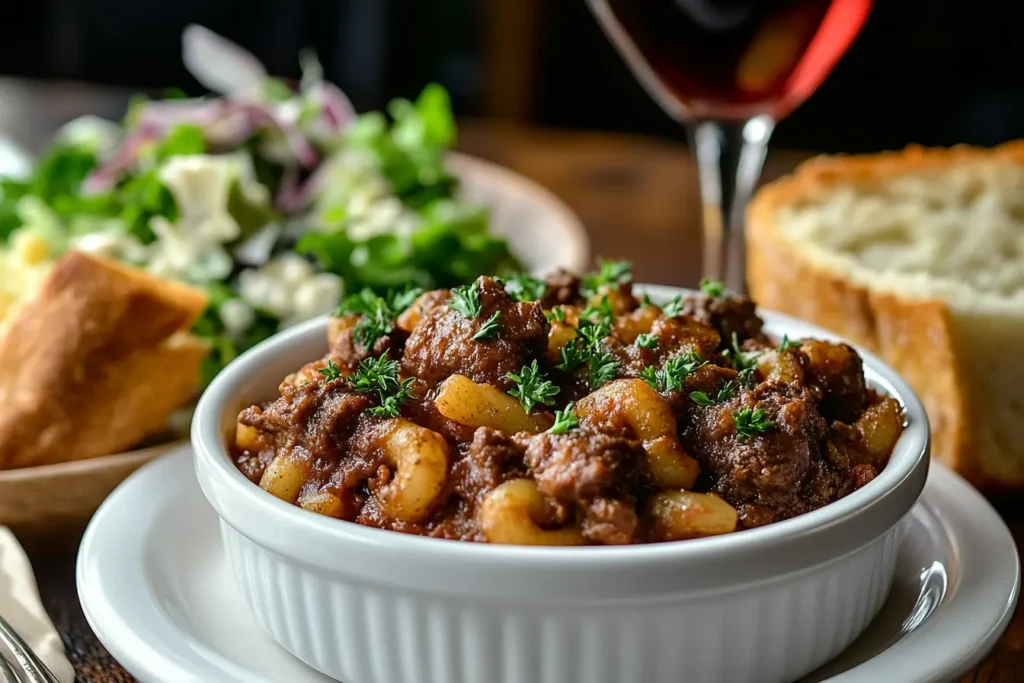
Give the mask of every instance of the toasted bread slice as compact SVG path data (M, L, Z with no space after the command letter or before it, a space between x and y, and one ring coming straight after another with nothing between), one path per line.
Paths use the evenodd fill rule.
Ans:
M207 351L206 346L186 332L205 308L205 294L193 288L156 279L142 272L105 259L71 250L52 266L37 291L12 310L0 327L0 469L79 459L123 451L161 428L171 412L191 398L196 390L200 364Z
M909 148L901 153L812 159L792 174L761 189L749 208L747 235L748 279L752 296L763 305L808 320L835 331L879 354L906 378L924 402L932 425L932 454L961 473L978 486L990 490L1024 487L1024 398L1024 360L1018 351L1024 328L1024 143L1013 143L991 150L971 148L936 149Z

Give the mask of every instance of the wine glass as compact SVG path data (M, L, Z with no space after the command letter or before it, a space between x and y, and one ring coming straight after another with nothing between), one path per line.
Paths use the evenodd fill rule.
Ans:
M686 126L697 161L703 212L703 276L722 281L733 291L745 292L743 228L745 209L761 173L768 142L776 122L802 103L824 80L858 34L871 8L872 0L586 0L599 23L644 87L668 114Z

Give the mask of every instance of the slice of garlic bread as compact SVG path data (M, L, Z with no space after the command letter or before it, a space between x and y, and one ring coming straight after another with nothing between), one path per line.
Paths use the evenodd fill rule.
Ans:
M1013 143L991 150L968 148L938 149L911 148L899 153L814 159L802 165L792 175L763 187L749 207L747 236L748 276L752 297L764 305L808 320L835 331L881 355L907 379L925 403L932 426L933 454L983 488L1024 487L1024 357L1019 352L1024 332L1024 143Z
M190 399L197 389L200 364L208 349L187 332L206 305L205 294L193 288L160 280L110 260L71 250L47 269L33 292L31 281L0 324L0 469L87 458L122 451L161 429L172 411Z

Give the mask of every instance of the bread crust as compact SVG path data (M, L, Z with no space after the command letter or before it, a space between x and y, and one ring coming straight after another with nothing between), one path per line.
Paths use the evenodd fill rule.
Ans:
M749 205L747 227L747 275L751 296L761 304L835 331L879 355L904 376L924 403L931 423L932 454L982 489L991 490L1024 487L1024 457L1012 478L989 476L985 463L986 454L972 435L971 424L985 416L971 413L980 402L971 398L962 354L970 349L958 349L954 315L945 301L935 297L905 295L853 280L845 274L814 262L799 246L781 234L776 218L779 208L804 201L838 183L867 188L898 176L950 168L961 164L980 161L1024 164L1024 142L1013 142L994 149L963 147L929 149L913 146L904 151L862 156L818 157L802 164L793 174L763 187Z
M204 293L183 285L166 282L109 260L72 250L55 263L37 292L16 309L0 329L0 470L87 458L123 451L162 428L169 414L192 397L196 389L200 365L208 350L202 342L186 333L207 305Z

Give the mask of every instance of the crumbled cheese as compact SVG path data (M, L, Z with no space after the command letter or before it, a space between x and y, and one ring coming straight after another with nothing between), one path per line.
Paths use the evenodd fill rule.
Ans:
M422 220L419 215L405 207L399 198L394 197L390 185L381 173L373 156L360 148L338 152L326 162L320 191L316 199L317 211L325 228L335 228L337 221L327 217L342 216L348 233L353 239L362 240L381 234L409 235L421 226Z
M239 277L239 292L244 302L253 308L264 310L281 319L284 328L333 311L339 304L343 291L342 279L330 273L318 273L312 264L300 256L292 253L285 253L270 260L261 267L242 270Z
M147 259L148 250L137 238L132 235L117 231L104 231L84 234L73 239L72 244L73 248L84 252L121 260L131 263L142 263Z
M255 322L255 314L251 306L240 299L229 299L220 305L219 315L228 335L232 337L237 337L245 333Z
M224 246L241 236L241 228L228 211L229 194L234 183L238 182L246 199L257 204L265 204L268 198L266 189L257 182L249 160L245 155L191 155L170 158L159 170L159 178L173 195L180 214L177 224L172 224L162 217L154 217L149 224L157 239L150 247L149 270L160 277L200 283L223 279L230 274L234 263Z

